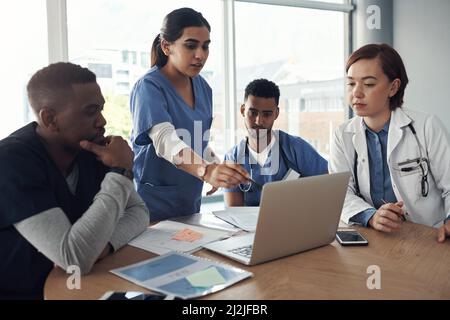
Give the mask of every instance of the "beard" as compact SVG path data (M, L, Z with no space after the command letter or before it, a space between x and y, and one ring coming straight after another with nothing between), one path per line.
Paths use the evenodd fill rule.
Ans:
M104 135L105 134L105 130L103 129L96 134L87 139L85 139L96 144L104 146L106 145L107 141Z
M88 141L94 142L93 143L103 146L107 145L106 144L106 139L103 135L101 136L97 136L94 138Z

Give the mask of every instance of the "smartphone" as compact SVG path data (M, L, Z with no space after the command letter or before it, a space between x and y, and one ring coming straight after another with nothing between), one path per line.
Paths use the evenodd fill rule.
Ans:
M167 295L159 294L150 294L139 292L130 291L126 292L120 292L108 291L99 299L102 300L168 300L168 296Z
M336 239L341 245L346 246L359 246L368 245L368 243L367 239L362 236L357 230L338 230L336 234Z

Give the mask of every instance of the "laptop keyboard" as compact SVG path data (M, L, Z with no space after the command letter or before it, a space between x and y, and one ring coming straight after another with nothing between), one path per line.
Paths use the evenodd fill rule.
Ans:
M250 258L251 256L253 245L249 245L247 246L241 247L230 250L229 251L235 254L240 255L247 258Z

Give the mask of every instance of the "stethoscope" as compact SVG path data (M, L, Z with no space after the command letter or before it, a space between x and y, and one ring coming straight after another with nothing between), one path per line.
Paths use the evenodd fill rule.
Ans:
M278 135L279 145L280 154L283 161L285 165L288 169L294 169L295 167L292 163L287 157L283 149L282 144L282 140L281 135ZM253 172L253 165L254 164L250 163L250 159L249 144L248 137L246 137L245 143L244 154L245 158L244 159L244 165L248 158L250 169L250 175L253 180L252 170ZM250 191L253 183L252 183L243 188L240 184L239 188L245 193ZM259 190L263 186L256 184L256 188L257 186ZM238 159L243 159L240 157L238 157ZM240 163L242 162L237 162Z
M422 173L421 186L422 196L427 198L428 192L428 179L427 181L429 162L427 158L423 157L421 145L417 137L416 131L412 123L407 125L412 132L418 146L420 157L419 159L415 159L416 165L402 168L398 169L403 172L409 172L419 167L420 167ZM363 198L360 192L357 169L358 155L355 149L355 155L353 171L354 172L355 188L355 193L358 197Z

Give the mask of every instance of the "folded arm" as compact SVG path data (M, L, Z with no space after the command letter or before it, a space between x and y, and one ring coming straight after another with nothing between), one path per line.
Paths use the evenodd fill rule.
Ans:
M69 266L78 265L82 274L88 273L106 246L110 241L115 250L143 231L148 225L148 212L144 205L136 197L132 181L125 177L115 173L108 173L102 183L100 191L96 195L92 204L89 208L76 223L72 225L61 208L52 208L19 222L14 225L18 232L35 247L56 264L65 269Z

